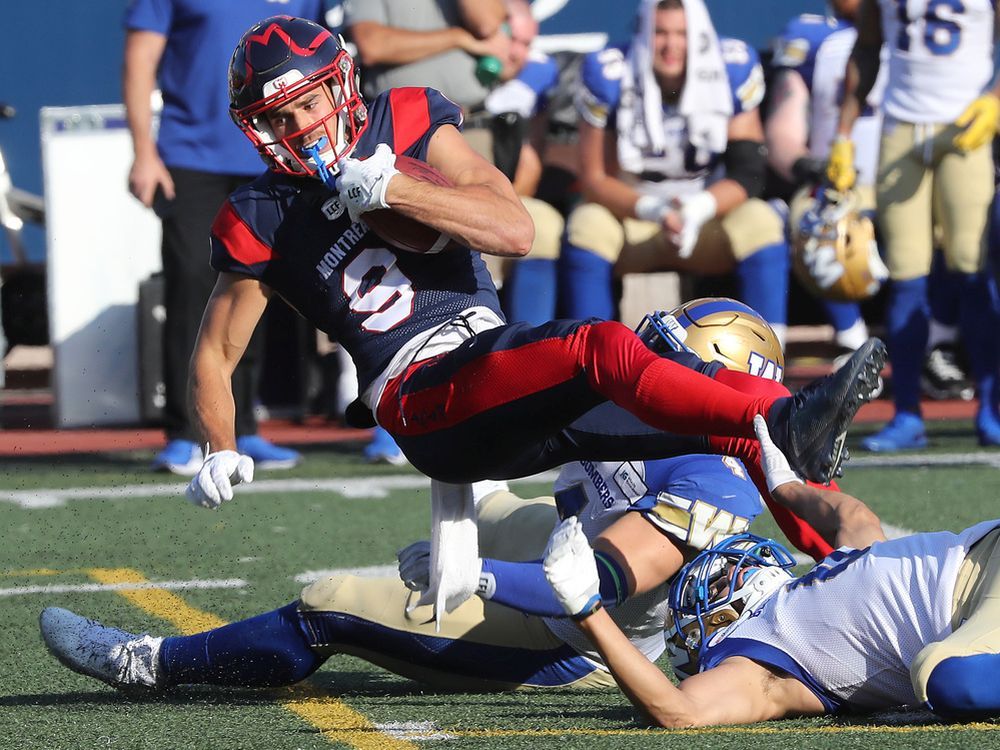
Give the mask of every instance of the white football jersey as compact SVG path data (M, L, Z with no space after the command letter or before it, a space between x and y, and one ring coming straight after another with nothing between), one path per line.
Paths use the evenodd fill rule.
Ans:
M1000 519L979 524L959 533L946 532L924 533L874 544L867 550L838 549L805 575L781 588L758 608L710 639L701 667L707 669L732 656L743 656L783 669L807 685L831 712L846 704L867 710L916 704L909 671L914 658L924 646L950 635L953 597L958 572L971 546L1000 524Z
M971 101L983 93L993 76L993 60L994 8L992 0L879 0L884 41L890 50L888 82L884 105L887 116L909 123L943 123L955 120Z
M733 457L711 455L687 455L669 459L627 462L575 462L564 466L554 486L556 500L563 515L578 515L587 538L593 540L627 512L641 512L647 520L678 543L698 549L710 547L735 534L746 531L755 517L763 510L763 500L741 462ZM609 609L609 613L625 634L646 657L654 662L665 650L664 629L668 608L669 583L665 582L651 591L629 598L620 605ZM590 641L569 618L545 618L546 625L558 637L582 654L600 663L600 658Z

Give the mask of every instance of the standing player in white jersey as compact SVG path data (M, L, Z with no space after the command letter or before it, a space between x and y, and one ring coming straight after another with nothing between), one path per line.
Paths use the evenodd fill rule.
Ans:
M569 317L614 317L613 276L672 269L702 275L735 272L739 282L738 298L759 312L784 338L789 261L781 216L762 200L766 163L764 137L758 109L764 93L763 73L755 51L739 39L718 39L703 0L643 0L638 6L636 32L627 47L612 46L584 58L579 108L580 181L587 202L574 210L567 220L567 237L560 259L560 303Z
M830 4L830 15L803 14L790 21L777 41L773 62L776 72L772 86L771 105L765 124L769 165L798 190L791 202L789 225L793 233L798 230L802 218L810 208L821 209L826 191L818 191L839 120L839 108L847 60L857 35L854 22L860 0L836 0ZM828 262L841 264L839 269L809 267L818 283L808 285L823 290L822 301L827 317L834 327L836 345L845 351L853 351L867 339L868 331L857 301L832 301L829 296L845 296L846 285L856 283L851 274L868 274L876 279L882 265L876 256L855 264L845 264L842 258L831 257ZM875 211L874 186L881 118L877 110L879 91L868 96L868 106L854 125L851 138L857 146L859 170L856 204L861 211ZM874 293L878 289L876 284L859 287Z
M603 611L585 612L578 621L631 701L661 727L683 727L746 723L851 710L864 711L920 705L948 718L967 719L994 716L1000 711L1000 683L995 679L1000 657L1000 520L984 522L958 533L923 533L888 541L875 541L862 549L841 548L798 579L787 570L795 563L779 543L748 534L731 538L694 559L675 578L670 591L672 659L691 675L676 688L662 671L642 658ZM546 550L545 572L567 612L575 613L595 586L594 557L576 519L568 519L554 533Z
M931 269L934 223L939 225L946 264L961 289L959 319L980 401L976 424L981 445L1000 445L1000 421L996 410L997 336L981 333L997 330L998 318L984 272L987 221L994 188L990 145L997 130L1000 113L1000 82L992 84L996 15L992 0L863 0L859 13L858 34L848 65L841 116L828 167L828 178L839 191L849 188L855 181L854 149L851 132L878 72L882 43L888 48L888 80L883 103L884 115L877 180L877 208L882 240L892 282L886 313L896 415L885 428L862 443L869 450L888 451L925 446L926 438L920 410L920 371L928 333L928 278Z
M740 460L722 456L698 455L651 461L575 462L562 468L552 497L523 500L493 483L479 483L477 508L481 561L479 594L443 617L438 631L427 607L407 609L416 598L397 577L376 579L342 575L322 579L304 589L299 600L279 609L211 631L185 637L158 638L133 635L89 621L65 610L50 608L41 614L41 631L51 651L71 668L119 687L160 688L176 684L202 683L264 687L289 684L304 678L335 653L351 653L400 674L437 686L463 690L526 687L603 687L614 683L589 643L567 619L545 578L540 559L548 537L560 515L579 515L601 564L601 599L614 611L614 619L645 656L654 661L663 653L668 581L689 558L734 534L744 532L763 509L761 496ZM687 345L734 368L781 380L782 363L779 342L763 320L734 301L728 313L693 315L674 323L664 345ZM772 511L792 509L810 521L831 544L857 543L882 534L877 518L860 501L838 492L778 481L764 454L768 485L783 486L773 494ZM429 544L422 541L400 552L400 574L412 589L428 584Z

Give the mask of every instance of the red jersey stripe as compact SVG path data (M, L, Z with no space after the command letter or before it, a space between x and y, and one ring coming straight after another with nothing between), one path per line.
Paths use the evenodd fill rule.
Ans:
M390 107L394 140L393 151L397 154L403 154L429 130L431 122L429 104L425 89L416 87L401 87L390 90Z
M261 241L237 213L230 202L226 201L214 220L212 227L212 234L222 242L233 259L248 266L268 261L277 256L274 250Z

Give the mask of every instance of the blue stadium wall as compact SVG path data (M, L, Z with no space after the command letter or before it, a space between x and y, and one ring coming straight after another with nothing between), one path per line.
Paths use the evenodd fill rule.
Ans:
M4 3L4 39L0 47L0 100L17 108L16 119L0 122L0 144L16 186L40 194L42 187L39 139L38 112L41 106L70 106L121 101L120 77L123 36L121 22L126 0L100 0L91 3L78 0L47 0L43 3ZM707 0L720 33L741 38L763 48L791 15L803 12L823 12L823 0ZM558 10L541 24L544 35L604 31L615 41L628 35L635 0L567 0L536 0ZM44 259L44 237L40 229L28 228L26 240L34 260ZM9 248L0 236L0 261L9 262Z

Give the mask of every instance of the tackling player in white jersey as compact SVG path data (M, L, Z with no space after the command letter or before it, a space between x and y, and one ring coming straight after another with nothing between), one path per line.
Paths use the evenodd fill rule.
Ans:
M516 687L600 687L614 684L598 655L568 620L545 579L540 560L547 538L561 515L580 515L601 565L601 600L613 609L615 619L645 656L653 661L663 653L668 581L692 555L746 529L763 508L762 498L741 462L725 456L699 455L651 461L581 462L564 466L555 485L555 497L522 500L494 483L480 483L477 510L481 553L479 594L443 617L438 631L427 607L409 608L429 576L429 543L416 543L400 553L400 580L340 575L322 579L304 588L300 600L271 612L194 636L165 638L131 635L53 607L42 612L41 629L50 650L68 667L116 686L160 688L183 682L264 687L301 681L335 653L350 653L402 675L438 686L459 689L508 689ZM691 312L700 302L688 303L664 328L672 333L663 343L713 354L730 366L779 380L782 373L781 348L763 320L735 301L705 300L707 312ZM780 482L769 470L764 456L768 486L783 485L773 493L775 515L790 508L808 520L833 546L881 535L878 519L861 502L839 492Z
M924 447L927 441L920 409L920 374L928 333L928 279L931 269L935 225L939 226L946 265L960 289L959 323L980 400L976 426L981 445L1000 445L1000 419L996 411L997 337L981 333L996 330L1000 321L984 272L987 222L994 189L990 144L998 129L1000 82L992 83L996 13L992 0L863 0L858 17L858 36L848 64L841 115L826 174L837 190L848 190L856 178L854 143L850 135L879 70L881 46L888 48L888 73L877 179L877 213L891 284L886 314L896 416L884 429L862 441L868 450L885 451Z
M670 595L674 660L690 676L677 687L655 666L644 660L602 611L585 611L578 620L627 695L654 723L667 727L743 724L772 719L920 705L948 718L980 718L1000 713L1000 684L996 679L1000 650L1000 520L984 522L958 533L923 533L889 541L875 541L860 549L842 548L797 579L789 571L794 562L779 543L750 535L735 536L692 560L675 578ZM555 531L546 551L545 572L568 612L576 614L595 583L593 555L576 519L568 519Z

